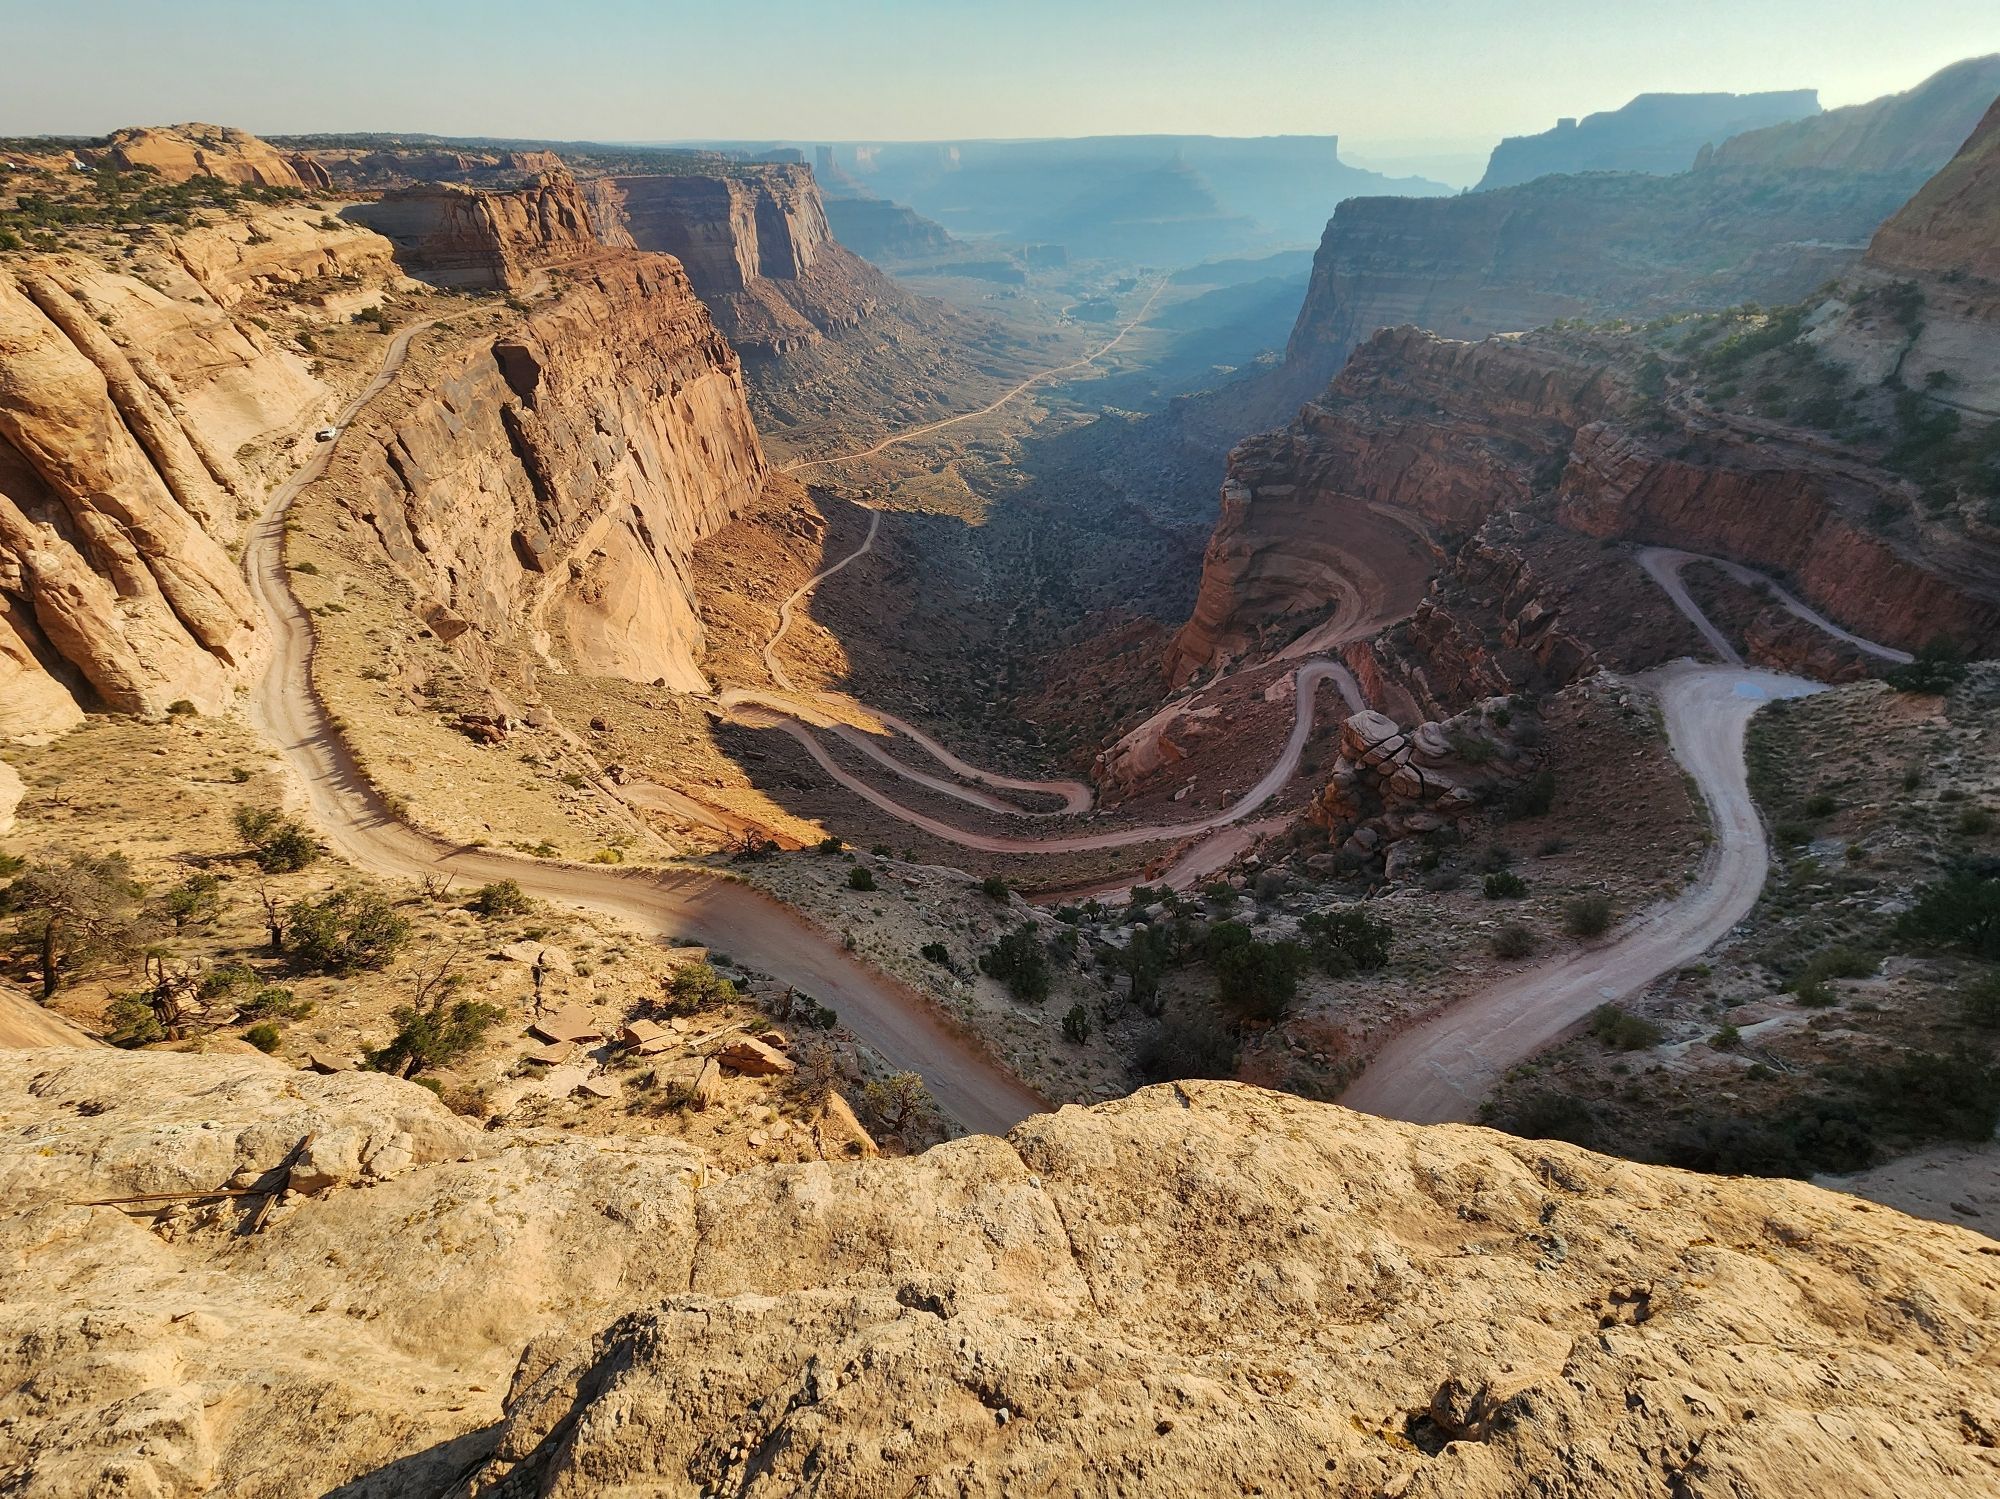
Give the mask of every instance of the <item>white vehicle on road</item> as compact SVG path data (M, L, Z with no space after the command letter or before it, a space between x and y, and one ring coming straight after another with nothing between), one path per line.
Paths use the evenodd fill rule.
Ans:
M338 435L338 428L331 426L318 428L313 435L316 442L332 442Z

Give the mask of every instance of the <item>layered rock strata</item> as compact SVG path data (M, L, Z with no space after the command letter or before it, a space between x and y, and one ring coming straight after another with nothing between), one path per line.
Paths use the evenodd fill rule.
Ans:
M599 248L584 193L566 170L558 167L540 175L528 186L508 191L486 191L444 183L392 190L375 202L355 205L344 211L346 216L386 237L404 268L439 285L455 288L516 290L529 286L549 267L589 258Z
M1168 669L1177 680L1228 663L1288 618L1311 616L1353 591L1380 554L1367 537L1385 509L1426 527L1453 551L1496 516L1517 510L1571 533L1600 540L1666 544L1727 557L1783 576L1825 612L1866 637L1916 650L1941 633L1976 651L2000 645L2000 590L1957 555L1882 535L1867 520L1882 505L1903 503L1897 481L1784 433L1683 418L1640 398L1627 382L1613 349L1550 337L1455 343L1411 328L1381 332L1357 353L1339 379L1287 429L1246 442L1234 452L1194 614L1177 638ZM1589 665L1588 649L1564 648L1579 671ZM1421 594L1404 587L1402 613L1416 609Z
M0 735L43 733L71 724L84 706L157 714L183 699L202 712L224 708L261 658L259 617L227 549L258 495L233 458L244 441L300 423L324 395L299 359L255 326L236 322L179 267L162 266L147 280L111 273L79 257L18 261L0 273L0 685Z
M476 628L488 636L559 648L572 669L705 691L697 663L703 636L686 567L693 545L732 519L758 492L767 470L736 360L674 259L628 253L600 255L568 270L562 290L500 336L460 346L387 418L356 431L332 474L344 503L373 533L409 586L419 615L445 632Z

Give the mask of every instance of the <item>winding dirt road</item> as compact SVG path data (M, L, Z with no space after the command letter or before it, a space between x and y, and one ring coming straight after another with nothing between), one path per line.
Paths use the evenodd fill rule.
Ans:
M1622 925L1607 943L1522 971L1391 1040L1339 1100L1349 1107L1414 1122L1467 1121L1509 1068L1533 1055L1606 1003L1627 997L1666 972L1699 957L1750 912L1762 888L1769 857L1762 824L1748 788L1742 748L1749 718L1764 702L1823 691L1823 683L1745 667L1733 644L1692 599L1680 574L1692 562L1709 563L1746 585L1767 587L1788 611L1830 635L1880 659L1907 664L1910 654L1863 639L1837 626L1763 574L1729 560L1658 546L1637 552L1637 560L1727 666L1679 662L1638 678L1658 691L1673 753L1694 778L1707 804L1716 836L1691 887L1677 899L1652 908Z
M611 869L518 858L475 847L453 847L411 829L392 815L329 722L310 680L314 639L309 618L291 591L282 556L285 514L298 494L325 471L336 439L275 493L245 546L244 573L267 618L273 642L271 663L251 696L251 719L279 748L300 777L312 815L332 845L360 868L411 879L444 872L474 882L513 879L530 895L623 917L650 931L715 945L834 1006L852 1034L895 1064L919 1072L938 1106L968 1130L998 1133L1047 1106L1041 1098L946 1025L916 991L854 962L788 909L742 885L705 874ZM359 411L393 379L422 323L397 334L374 381L344 409L335 425L343 432Z
M1769 862L1763 828L1749 790L1742 748L1749 717L1774 698L1802 696L1822 689L1819 683L1754 669L1706 667L1683 661L1646 676L1659 694L1674 755L1695 779L1708 806L1716 835L1688 891L1623 923L1608 942L1510 976L1388 1042L1339 1099L1346 1107L1413 1122L1467 1121L1509 1068L1545 1047L1600 1006L1635 992L1663 973L1697 958L1747 915L1760 893Z

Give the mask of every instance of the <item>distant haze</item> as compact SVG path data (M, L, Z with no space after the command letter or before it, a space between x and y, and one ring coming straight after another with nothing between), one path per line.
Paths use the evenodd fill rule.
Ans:
M1910 86L1948 61L2000 48L2000 8L1990 0L1684 0L1672 5L1565 0L1508 6L1485 0L1435 0L1422 7L1350 0L1280 0L1219 6L1211 0L1013 0L1002 6L950 0L583 0L559 7L525 0L357 0L331 7L253 0L72 0L60 6L13 3L0 12L6 51L16 62L0 95L0 133L101 133L118 125L199 119L273 133L359 129L616 141L715 136L825 139L949 139L1138 133L1342 134L1370 166L1451 178L1501 136L1543 131L1558 117L1615 108L1639 92L1817 88L1829 108ZM1446 151L1369 151L1367 142L1451 141Z

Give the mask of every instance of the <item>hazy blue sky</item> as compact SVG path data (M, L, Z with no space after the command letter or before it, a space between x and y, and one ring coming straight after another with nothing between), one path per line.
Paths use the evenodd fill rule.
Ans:
M0 133L97 133L122 124L199 119L269 132L390 129L557 138L914 138L1150 132L1338 133L1358 143L1462 143L1546 128L1556 116L1616 106L1638 91L1819 87L1830 106L1909 86L1948 60L2000 48L1997 0L1545 0L1529 5L1476 0L848 0L578 0L173 0L0 0L0 45L15 61L0 92Z

